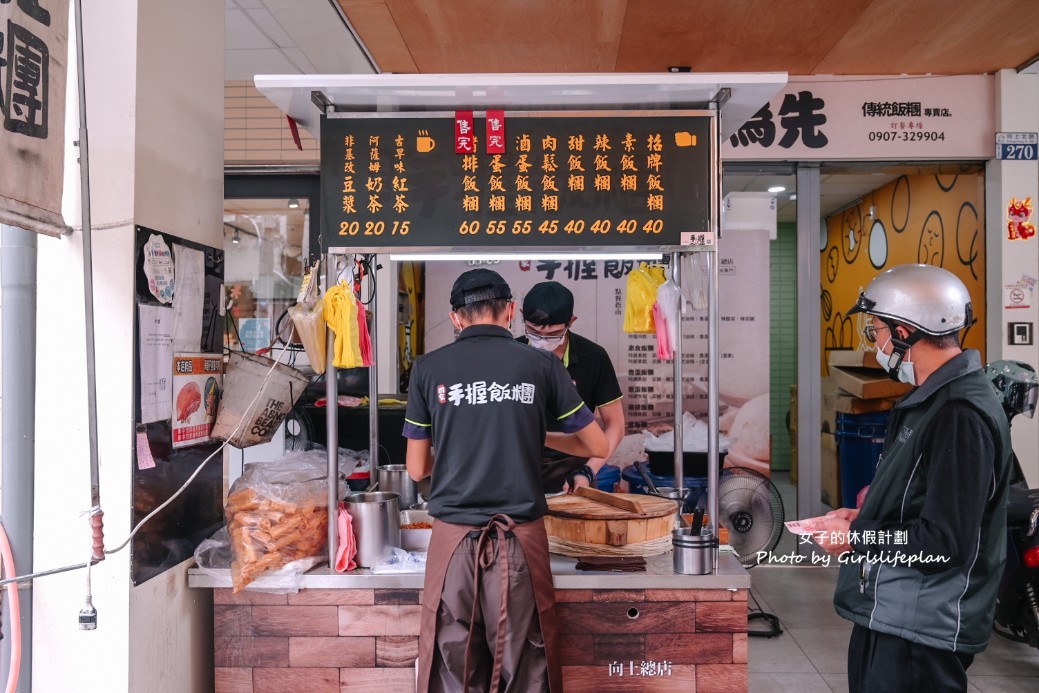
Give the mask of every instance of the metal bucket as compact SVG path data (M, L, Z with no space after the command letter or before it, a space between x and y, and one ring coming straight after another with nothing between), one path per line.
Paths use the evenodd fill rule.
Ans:
M358 566L369 568L381 560L393 556L393 548L401 546L399 499L398 494L387 492L366 492L347 495L344 501L345 507L352 519L352 529L356 540L357 552L355 559Z
M399 504L402 511L411 508L417 501L417 484L408 476L406 465L392 464L394 465L385 465L378 468L378 490L386 492L399 493Z
M693 533L690 528L673 529L672 535L674 572L679 574L696 575L710 574L714 571L718 542L716 538L708 534Z
M275 362L271 359L246 352L231 352L224 380L224 390L211 436L239 448L244 448L263 443L269 442L289 411L302 394L309 381L307 377L295 369L283 364L272 367Z

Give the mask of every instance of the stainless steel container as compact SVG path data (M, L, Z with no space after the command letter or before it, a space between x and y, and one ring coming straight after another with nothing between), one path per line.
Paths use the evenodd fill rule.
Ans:
M691 575L700 575L712 573L715 568L715 559L718 547L718 541L714 536L707 534L693 533L690 528L679 528L672 531L673 557L673 565L675 573Z
M399 505L401 510L408 509L417 502L417 484L408 476L406 465L383 465L378 468L378 487L380 491L399 494Z
M356 540L357 552L355 559L358 566L368 568L374 566L378 561L393 556L393 548L401 546L399 499L398 493L380 491L349 494L344 500L345 506L352 519L352 528Z

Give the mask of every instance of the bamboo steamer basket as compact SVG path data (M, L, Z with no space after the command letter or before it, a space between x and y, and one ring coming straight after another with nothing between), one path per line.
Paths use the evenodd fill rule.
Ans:
M678 502L653 496L638 494L608 494L616 499L632 501L641 506L642 512L622 509L599 501L577 495L560 495L547 498L548 514L544 517L546 530L550 538L573 544L595 545L614 548L610 553L619 556L625 546L643 544L670 537L678 508Z

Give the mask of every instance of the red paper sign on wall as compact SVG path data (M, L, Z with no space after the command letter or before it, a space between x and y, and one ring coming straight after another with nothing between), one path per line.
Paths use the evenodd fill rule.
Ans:
M503 110L488 110L486 113L486 150L487 154L505 154L505 118Z
M470 154L475 153L474 122L472 111L456 111L455 120L455 146L457 154Z

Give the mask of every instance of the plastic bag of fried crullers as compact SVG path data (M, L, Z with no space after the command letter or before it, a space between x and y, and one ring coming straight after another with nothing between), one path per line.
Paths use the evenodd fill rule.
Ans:
M258 577L296 560L323 554L327 545L328 493L326 470L312 455L291 455L277 461L254 463L246 466L242 475L232 485L225 506L225 516L232 552L231 573L233 592L237 593Z

